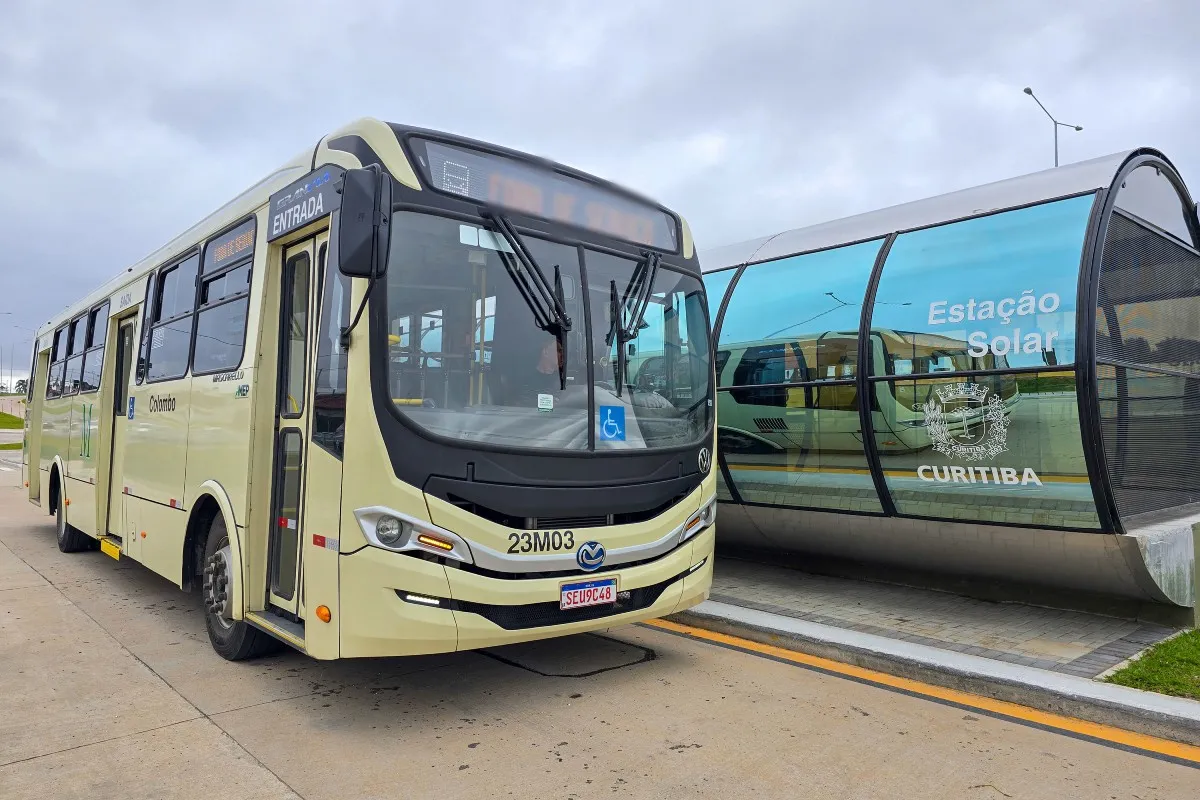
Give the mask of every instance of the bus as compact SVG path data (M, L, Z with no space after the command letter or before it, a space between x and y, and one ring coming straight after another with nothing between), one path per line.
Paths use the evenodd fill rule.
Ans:
M715 531L715 414L710 322L691 232L678 213L607 181L539 157L445 133L363 118L328 135L185 232L49 320L37 334L28 400L24 477L29 499L55 518L59 548L134 560L199 598L212 647L227 660L246 659L287 644L317 659L451 652L565 635L671 614L706 599L711 585ZM644 343L675 365L651 387L632 379Z

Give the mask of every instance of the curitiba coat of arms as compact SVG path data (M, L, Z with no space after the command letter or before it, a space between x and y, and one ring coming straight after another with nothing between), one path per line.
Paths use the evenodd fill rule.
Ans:
M931 400L923 405L926 427L933 441L933 449L950 457L970 462L993 458L1008 449L1006 441L1010 421L1006 414L1003 400L994 393L988 398L989 389L978 384L958 383L941 386L936 389L937 400Z

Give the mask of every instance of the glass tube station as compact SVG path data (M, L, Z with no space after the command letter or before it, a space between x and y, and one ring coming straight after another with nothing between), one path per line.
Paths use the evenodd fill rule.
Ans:
M719 537L725 544L841 558L983 579L996 579L1182 607L1193 605L1191 524L1200 520L1200 222L1185 183L1163 152L1138 149L700 253L715 322L721 514Z

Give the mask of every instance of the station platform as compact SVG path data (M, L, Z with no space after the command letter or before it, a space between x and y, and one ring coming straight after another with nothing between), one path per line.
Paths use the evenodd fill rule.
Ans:
M727 556L717 559L711 601L820 624L1039 669L1088 678L1099 677L1180 629L1156 623L1013 602L994 602L931 589L816 574Z
M818 672L836 663L896 677L899 686L930 684L1048 713L1063 715L1200 747L1200 702L1111 684L1103 679L1150 647L1183 629L1149 620L967 596L954 592L886 582L815 574L792 568L726 556L717 558L711 598L667 620L685 635L727 637L731 643L748 639L784 653L804 653Z

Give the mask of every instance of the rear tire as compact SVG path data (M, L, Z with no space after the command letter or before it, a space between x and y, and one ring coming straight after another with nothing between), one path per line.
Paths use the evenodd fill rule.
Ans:
M207 533L202 564L203 576L201 596L205 606L205 622L212 647L222 657L233 662L266 655L279 649L279 643L267 634L242 621L229 617L233 598L233 582L237 576L233 574L229 539L223 516L218 512L211 522Z
M56 517L56 534L58 547L61 552L68 553L79 552L93 549L95 540L67 523L63 493L61 486L57 493L55 513Z

